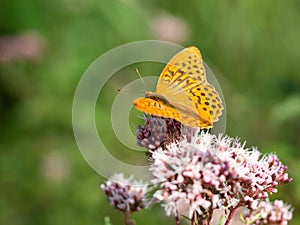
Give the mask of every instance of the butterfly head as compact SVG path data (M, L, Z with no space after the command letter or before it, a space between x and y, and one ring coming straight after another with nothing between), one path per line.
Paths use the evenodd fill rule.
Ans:
M155 96L155 92L147 91L145 93L145 97L148 98L152 98L150 97Z
M168 100L167 100L165 96L155 93L157 92L152 92L149 91L145 92L145 97L160 102L164 104L168 104L168 105L170 104Z

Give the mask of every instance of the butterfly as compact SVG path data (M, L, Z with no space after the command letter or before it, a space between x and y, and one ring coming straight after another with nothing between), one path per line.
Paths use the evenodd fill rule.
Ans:
M217 122L222 113L223 107L222 102L217 92L213 86L209 84L206 78L206 74L201 54L197 47L192 46L182 50L178 53L170 60L161 73L157 84L155 92L145 92L145 97L137 98L133 101L135 108L147 114L174 119L187 126L205 128L212 128L213 122Z

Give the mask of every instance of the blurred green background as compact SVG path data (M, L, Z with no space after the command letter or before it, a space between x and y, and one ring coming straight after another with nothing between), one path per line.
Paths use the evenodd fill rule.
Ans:
M104 179L91 169L81 156L73 137L71 119L72 101L76 86L85 70L98 56L115 47L128 42L149 39L167 40L187 46L194 45L200 48L204 58L218 78L226 100L227 116L227 135L240 136L242 141L247 140L247 146L255 145L263 152L276 152L280 158L289 168L289 175L295 179L291 184L283 185L273 198L280 198L292 204L295 209L293 224L300 224L298 209L300 205L300 77L300 2L296 0L207 1L191 0L186 1L156 0L149 1L125 0L101 1L85 0L0 0L0 118L1 123L0 146L0 224L20 225L89 224L103 224L104 215L110 216L114 225L122 223L118 212L112 209L99 187ZM116 94L116 90L137 77L135 71L125 69L124 73L129 74L125 79L112 78L104 89L102 101L98 104L104 121L108 121L111 105ZM174 224L174 219L164 217L161 207L154 207L149 211L136 212L137 224ZM120 146L115 144L116 136L107 135L106 142L109 148L114 149L116 154L125 154ZM143 72L144 76L159 74L162 66L154 71L150 65ZM104 123L99 126L111 126L108 122Z

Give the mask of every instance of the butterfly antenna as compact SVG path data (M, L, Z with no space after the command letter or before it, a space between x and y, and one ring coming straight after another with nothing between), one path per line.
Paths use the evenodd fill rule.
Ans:
M129 90L125 90L125 91L122 89L117 88L116 90L115 88L115 92L119 92L132 94L133 93L144 93L144 91L140 91L134 92Z
M138 69L139 68L135 68L136 71L142 83L146 90L146 86L142 76L141 75ZM116 89L116 92L121 92L122 90L123 89L118 89L120 88Z
M140 78L140 79L143 84L143 85L145 88L146 90L146 86L142 76L141 75L138 69L139 68L135 68L135 69L137 73Z

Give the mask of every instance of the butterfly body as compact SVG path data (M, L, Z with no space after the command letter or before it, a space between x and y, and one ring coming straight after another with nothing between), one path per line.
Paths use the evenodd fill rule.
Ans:
M181 51L172 58L161 74L156 88L156 92L145 92L145 98L138 98L134 100L134 106L139 110L145 113L158 116L175 119L185 125L193 127L209 128L212 127L213 122L217 121L223 108L220 98L214 87L207 82L204 68L200 52L197 48L192 46Z

